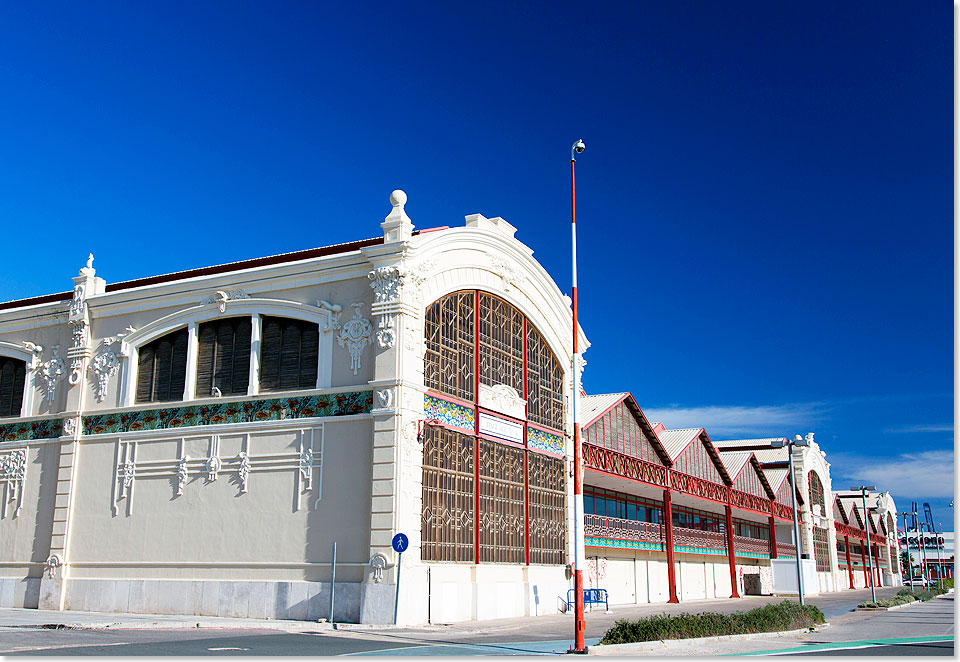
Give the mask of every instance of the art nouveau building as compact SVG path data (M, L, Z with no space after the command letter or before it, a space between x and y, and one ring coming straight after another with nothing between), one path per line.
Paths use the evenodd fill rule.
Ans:
M505 221L472 214L464 227L415 232L404 210L406 195L398 191L379 238L125 282L107 283L88 262L66 292L0 304L0 475L5 507L0 516L0 606L310 619L329 616L332 545L337 543L336 619L377 623L393 622L398 555L390 547L394 533L407 533L411 544L402 557L401 624L555 612L556 598L567 591L571 520L566 440L570 434L570 303Z
M399 623L443 622L554 613L569 589L573 523L570 303L506 220L471 214L463 227L414 231L403 192L395 191L381 237L123 282L106 282L88 261L64 292L0 304L0 606L301 619L330 618L333 547L336 543L336 621L392 623L399 572ZM650 424L628 393L583 398L588 580L609 590L614 602L658 602L771 592L770 563L797 554L791 540L790 482L779 455L712 441L703 429L669 430ZM821 549L821 528L836 568L829 474L821 455L812 454L796 477L814 528L803 549ZM390 544L399 531L411 540L401 559ZM811 467L824 488L808 499ZM578 328L580 348L590 346Z

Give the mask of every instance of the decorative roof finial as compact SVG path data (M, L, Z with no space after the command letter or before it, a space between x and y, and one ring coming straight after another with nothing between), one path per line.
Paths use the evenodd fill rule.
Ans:
M407 194L402 190L397 189L392 192L389 198L393 208L389 214L381 225L384 231L384 239L385 243L400 241L409 241L413 232L413 223L404 210L404 206L407 201Z
M86 264L86 268L91 269L93 268L93 265L94 257L92 253L89 253L88 258Z
M393 191L390 195L390 201L393 206L403 208L407 200L407 194L402 190L398 189Z

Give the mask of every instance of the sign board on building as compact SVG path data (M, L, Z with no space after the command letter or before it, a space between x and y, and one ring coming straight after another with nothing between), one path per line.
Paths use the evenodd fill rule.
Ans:
M480 412L479 419L479 432L494 437L515 443L523 444L523 425L517 422L501 418L484 412Z

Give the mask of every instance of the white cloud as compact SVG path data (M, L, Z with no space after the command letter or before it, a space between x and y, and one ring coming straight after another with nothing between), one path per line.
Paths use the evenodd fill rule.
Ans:
M906 434L934 432L952 432L954 429L952 425L941 425L919 424L887 429L883 432L899 434L901 433Z
M668 429L703 427L712 439L734 438L739 437L791 436L796 433L802 433L813 426L825 409L823 403L798 403L782 405L760 406L720 406L645 408L644 413L651 422L662 421Z
M954 495L954 450L931 450L914 453L906 453L893 458L868 458L845 454L841 457L826 457L832 463L833 487L835 491L845 489L847 481L876 485L879 490L891 492L895 499L908 498L920 499L949 498Z

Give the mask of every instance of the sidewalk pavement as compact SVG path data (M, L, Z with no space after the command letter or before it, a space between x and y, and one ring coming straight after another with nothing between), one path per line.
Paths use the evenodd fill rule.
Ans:
M413 634L424 638L470 636L473 640L492 638L503 640L564 639L570 634L573 619L571 614L556 614L485 621L469 621L446 625L438 624L411 626L338 624L298 621L182 615L148 615L140 614L0 608L0 628L113 629L211 629L270 630L286 632L354 632L358 635L373 635L378 631ZM667 604L615 605L609 615L601 609L586 613L587 637L599 637L619 619L636 619L655 614L696 613L706 611L725 613L744 611L768 604L780 602L784 597L762 596L747 596L736 600L727 598ZM867 590L809 596L806 602L819 606L830 620L832 615L849 612L859 602L869 598L871 591ZM878 598L896 594L896 587L877 590Z

